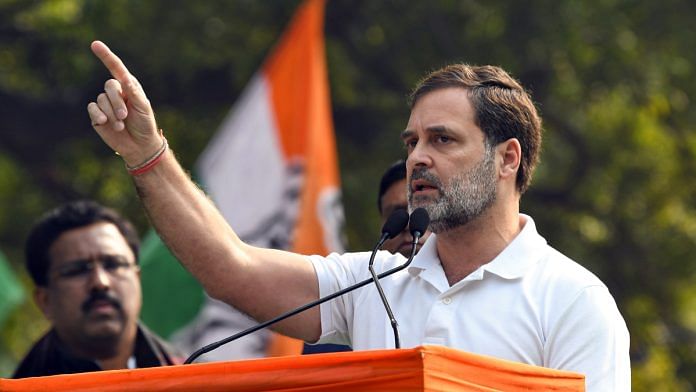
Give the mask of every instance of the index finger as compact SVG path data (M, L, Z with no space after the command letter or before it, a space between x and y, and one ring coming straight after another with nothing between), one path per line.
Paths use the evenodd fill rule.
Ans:
M101 61L109 71L114 78L120 82L126 84L130 79L130 73L119 57L114 54L102 41L94 41L91 45L91 49L93 52Z

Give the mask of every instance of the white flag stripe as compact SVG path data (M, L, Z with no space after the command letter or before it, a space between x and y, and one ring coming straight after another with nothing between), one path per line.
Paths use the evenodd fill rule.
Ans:
M270 218L276 206L281 205L283 200L284 181L286 174L286 163L283 157L269 97L268 83L262 74L257 74L249 84L216 135L203 153L198 164L198 172L205 187L226 219L242 238L251 230L255 229L259 222Z

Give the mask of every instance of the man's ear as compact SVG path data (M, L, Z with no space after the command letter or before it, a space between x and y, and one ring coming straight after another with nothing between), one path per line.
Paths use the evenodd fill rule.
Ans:
M52 315L50 309L50 296L47 287L37 286L33 293L33 297L34 301L46 318L50 321L52 321Z
M502 157L499 168L499 173L501 178L507 178L512 177L515 181L521 161L522 153L520 144L517 138L511 138L497 145L497 150L501 157Z

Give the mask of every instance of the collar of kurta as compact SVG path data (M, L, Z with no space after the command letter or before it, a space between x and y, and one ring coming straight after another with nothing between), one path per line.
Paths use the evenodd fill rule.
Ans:
M484 278L486 272L509 280L521 278L543 256L543 250L547 244L546 240L538 234L533 220L529 215L520 214L520 218L524 223L523 229L508 245L501 253L489 262L483 265L469 275L463 280L480 280ZM442 271L441 263L437 253L437 235L433 232L424 244L408 269L411 275L424 277L433 273Z

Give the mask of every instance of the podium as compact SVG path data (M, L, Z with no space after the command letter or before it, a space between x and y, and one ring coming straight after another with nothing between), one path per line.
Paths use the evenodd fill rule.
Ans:
M25 391L218 391L486 391L584 391L584 376L580 374L550 369L467 353L441 346L420 346L412 349L361 351L272 358L227 362L220 362L51 376L13 380L0 378L0 392Z

